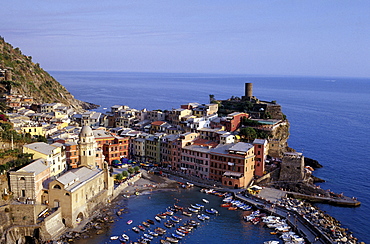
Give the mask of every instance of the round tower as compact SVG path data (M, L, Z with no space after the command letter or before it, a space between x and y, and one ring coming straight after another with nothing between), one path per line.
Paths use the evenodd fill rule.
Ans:
M96 150L97 146L95 138L92 130L91 127L87 126L83 126L79 135L79 148L80 166L83 166L91 168L96 168Z
M245 97L249 99L252 98L253 94L253 83L245 83Z

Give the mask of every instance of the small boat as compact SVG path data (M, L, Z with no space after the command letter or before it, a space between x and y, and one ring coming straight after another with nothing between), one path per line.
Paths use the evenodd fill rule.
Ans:
M204 205L200 204L197 203L197 204L194 205L200 208L204 208Z
M172 228L174 225L174 224L170 222L166 222L165 221L164 226L168 228Z
M210 208L212 209L206 209L205 211L210 214L218 214L218 211L216 209Z
M158 233L152 231L151 230L148 234L154 237L157 237L158 235Z
M133 231L137 233L141 232L140 231L140 229L139 228L135 226L135 227L132 228Z
M185 211L183 211L182 214L186 216L191 217L192 215L192 213Z
M118 216L119 216L123 213L121 211L117 211L116 214Z
M191 230L192 229L188 228L182 226L182 227L177 228L177 230L185 234L188 234Z
M171 236L177 239L179 239L179 240L183 238L183 236L178 235L174 233L172 233Z
M166 240L161 239L160 242L162 244L171 244L171 242Z
M230 203L225 203L220 205L222 206L220 207L230 207L233 205Z
M147 222L152 225L154 225L154 221L150 219L148 219Z
M166 211L165 213L166 215L170 215L170 216L174 214L174 212L170 210L171 211Z
M206 219L201 215L197 215L197 217L199 220L204 221Z
M183 207L179 206L174 204L174 208L177 210L183 210Z
M141 225L138 226L138 227L141 231L145 231L145 227L144 227Z
M127 223L128 225L132 224L133 220L128 220Z
M144 221L141 223L146 227L150 227L150 224Z
M127 242L129 240L129 236L125 234L122 234L120 238L119 238L121 242Z
M195 209L200 210L200 207L195 205L191 204L191 208Z
M175 232L176 234L182 236L183 238L186 234L180 231L176 230Z
M239 208L235 207L229 207L228 210L237 210Z
M160 222L161 220L161 218L157 216L154 217L156 221Z
M143 236L148 239L152 240L153 238L153 236L145 233L144 232Z
M172 243L178 243L178 239L171 237L166 237L166 240Z
M192 212L196 213L200 210L196 209L193 208L189 207L188 207L188 210Z
M205 218L207 220L211 218L209 216L205 214L201 214L201 216Z
M170 219L171 220L176 223L179 223L181 220L182 219L176 216L171 216Z
M162 213L155 215L163 219L166 218L167 214L165 213Z
M111 236L110 239L112 240L116 240L120 237L118 236Z
M162 235L166 233L167 232L166 229L160 228L162 227L157 227L155 230L155 232L159 234L160 235Z
M208 203L210 202L206 199L202 199L202 200L204 203Z

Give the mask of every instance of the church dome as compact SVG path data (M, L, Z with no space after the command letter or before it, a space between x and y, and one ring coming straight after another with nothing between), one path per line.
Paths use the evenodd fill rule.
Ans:
M93 136L93 132L90 126L85 126L87 125L83 126L80 133L80 137L88 137Z

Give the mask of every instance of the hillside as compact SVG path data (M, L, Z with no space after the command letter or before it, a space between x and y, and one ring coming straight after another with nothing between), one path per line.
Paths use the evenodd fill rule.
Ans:
M40 67L40 64L32 62L32 57L24 55L19 48L15 48L10 44L5 42L4 38L0 37L0 70L4 71L0 73L0 92L10 92L10 88L13 94L19 94L32 97L36 103L50 103L59 102L71 106L77 110L88 109L95 107L95 105L75 99L73 95L50 75Z

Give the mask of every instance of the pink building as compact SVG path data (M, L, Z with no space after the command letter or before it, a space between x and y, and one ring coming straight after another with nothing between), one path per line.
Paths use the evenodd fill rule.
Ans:
M267 156L268 150L268 141L264 139L255 139L253 142L255 154L255 176L256 176L260 177L264 175L265 169L265 161Z

